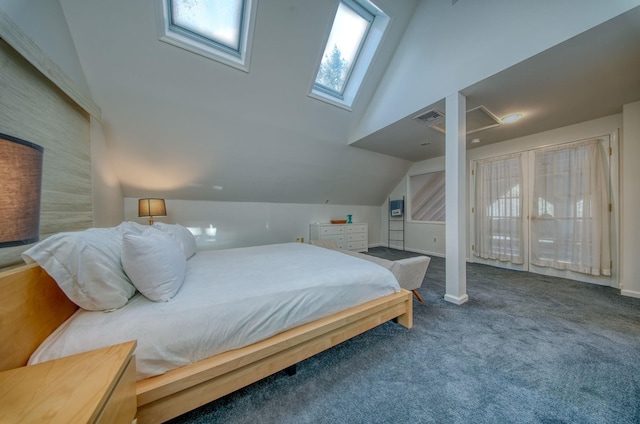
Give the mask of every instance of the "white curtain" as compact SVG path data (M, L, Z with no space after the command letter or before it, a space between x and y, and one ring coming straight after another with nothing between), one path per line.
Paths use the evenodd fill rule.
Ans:
M474 171L476 179L475 244L473 254L481 258L499 260L519 264L523 264L523 242L522 197L523 177L522 154L516 154L476 161Z
M535 151L533 194L531 198L531 263L535 265L579 272L594 275L611 275L610 256L608 198L608 186L605 159L601 144L597 139Z

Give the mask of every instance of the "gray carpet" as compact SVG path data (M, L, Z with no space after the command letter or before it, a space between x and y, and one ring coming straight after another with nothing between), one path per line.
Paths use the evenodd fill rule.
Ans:
M392 323L388 323L300 363L297 374L290 377L281 372L228 396L175 419L172 423L538 423L640 423L640 299L621 297L615 289L469 263L467 289L471 301L459 307L445 301L444 259L433 257L424 284L419 291L425 299L424 305L414 300L414 328L409 330ZM370 254L394 259L416 255L377 247Z

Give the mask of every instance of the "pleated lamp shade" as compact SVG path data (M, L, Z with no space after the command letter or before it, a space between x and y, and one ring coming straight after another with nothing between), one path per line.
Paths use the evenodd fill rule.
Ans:
M166 216L166 208L164 199L152 198L144 198L139 200L139 208L138 206L139 217L149 217L149 224L152 225L154 216Z
M33 243L39 240L40 206L43 157L43 147L5 134L0 134L0 247L6 247L22 245Z

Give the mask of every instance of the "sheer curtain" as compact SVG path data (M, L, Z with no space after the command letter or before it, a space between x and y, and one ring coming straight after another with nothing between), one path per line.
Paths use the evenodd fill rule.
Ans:
M486 259L491 259L510 262L514 264L523 264L523 241L522 198L523 178L522 153L481 160L475 163L476 187L475 240L474 255Z
M607 178L603 148L597 139L580 142L536 151L534 158L534 178L531 208L531 263L535 265L579 272L594 275L611 275Z

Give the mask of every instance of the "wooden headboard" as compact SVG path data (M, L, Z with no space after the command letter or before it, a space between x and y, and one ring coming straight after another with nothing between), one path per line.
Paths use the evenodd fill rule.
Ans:
M11 369L26 365L31 354L44 340L50 334L78 309L77 305L71 302L59 288L55 281L41 268L36 264L31 264L0 273L0 291L2 299L0 303L0 356L0 371Z

